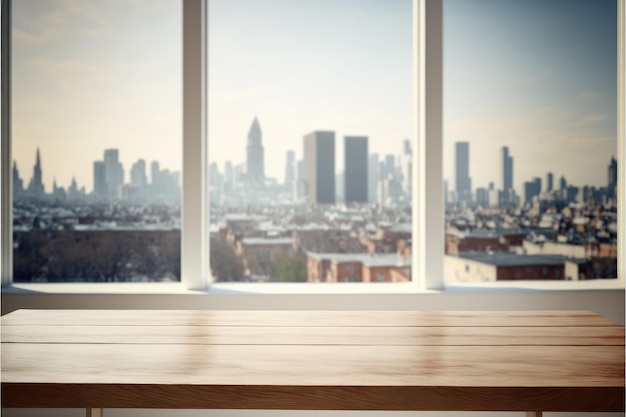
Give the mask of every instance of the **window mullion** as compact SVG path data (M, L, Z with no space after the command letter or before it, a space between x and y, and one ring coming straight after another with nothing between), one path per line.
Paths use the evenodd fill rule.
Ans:
M416 275L421 287L430 290L438 290L443 288L444 213L443 200L443 137L442 133L443 119L443 41L442 37L443 15L443 0L417 0L416 35L418 45L417 66L418 81L416 87L415 99L418 104L417 134L418 144L414 157L418 164L418 169L414 170L414 183L418 185L418 201L414 200L413 205L417 207L416 228L417 244L413 262L416 266Z
M208 282L208 257L209 251L208 228L208 192L206 134L206 76L207 72L206 57L207 52L206 47L207 5L205 0L183 0L183 152L181 226L181 280L188 289L205 289Z
M2 123L1 153L0 157L1 165L0 185L1 193L0 210L1 214L0 227L0 265L1 283L3 287L12 284L13 264L12 213L12 191L11 120L11 0L3 0L1 4L2 55L1 66L1 77Z

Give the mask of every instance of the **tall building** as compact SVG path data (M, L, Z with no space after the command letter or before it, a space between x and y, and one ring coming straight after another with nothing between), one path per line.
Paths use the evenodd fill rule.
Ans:
M513 189L513 158L509 154L509 149L507 146L503 146L501 152L502 150L502 191L506 192Z
M103 161L94 161L93 168L94 170L93 175L94 183L93 190L94 196L99 198L103 198L107 197L108 193L107 184L106 180L105 165Z
M400 156L399 166L400 170L400 176L401 180L402 190L408 202L411 202L412 194L413 182L412 184L413 176L413 164L412 149L411 144L409 138L404 141L403 153Z
M304 136L303 141L303 177L305 184L304 194L307 198L309 203L320 204L335 204L335 133L332 131L316 131Z
M246 167L247 169L246 173L249 182L254 182L259 184L263 184L265 179L264 164L264 149L262 143L262 132L257 118L255 117L248 134L247 147L247 163Z
M293 189L293 184L295 180L295 151L289 150L286 154L285 177L285 187L288 191Z
M144 189L147 185L146 166L145 160L140 159L132 165L130 172L130 181L131 185L140 189Z
M119 153L118 149L106 149L104 152L104 158L105 174L108 194L111 199L119 199L121 196L121 188L124 182L124 171L122 165L119 161Z
M368 138L363 136L346 136L344 139L344 165L345 169L344 176L344 200L346 204L355 203L368 203Z
M618 170L616 158L612 157L610 163L608 167L608 179L607 183L608 189L608 193L610 197L615 197L617 189L617 181L618 175L617 168Z
M39 148L37 148L36 157L36 163L33 168L33 175L29 183L28 190L29 193L34 196L40 197L44 196L45 192L44 187L42 181L42 172L40 154Z
M391 178L395 180L396 178L396 173L395 164L396 166L395 156L391 154L389 154L385 156L384 165L384 172L382 173L382 177L381 179L385 180Z
M534 197L539 196L542 190L542 183L541 178L535 177L532 181L528 182L524 182L524 202L529 204L533 202Z
M455 154L456 158L456 191L459 201L471 201L471 179L469 176L469 142L456 142L455 145L456 150Z
M550 192L553 191L553 183L554 179L553 174L552 172L548 172L546 178L546 191Z
M373 153L369 155L368 164L368 197L370 203L377 203L377 191L378 183L380 179L380 172L379 157L378 153Z

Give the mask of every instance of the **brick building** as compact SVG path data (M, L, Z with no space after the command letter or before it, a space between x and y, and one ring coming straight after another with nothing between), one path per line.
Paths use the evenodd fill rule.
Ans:
M322 254L309 252L307 256L307 281L312 282L409 282L411 275L411 261L410 256L400 256L396 254L351 254L329 253Z

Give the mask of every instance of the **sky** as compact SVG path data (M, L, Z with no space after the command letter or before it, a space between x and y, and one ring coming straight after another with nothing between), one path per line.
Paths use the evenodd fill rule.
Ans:
M225 160L244 164L247 133L256 116L263 132L266 174L283 181L286 150L294 150L298 159L302 154L302 136L315 130L335 130L338 169L342 164L342 140L345 135L367 135L370 139L370 152L399 154L404 139L412 137L412 41L411 0L209 0L208 109L210 159L222 167ZM455 141L470 141L470 172L474 187L486 186L490 180L499 185L499 149L506 144L515 161L514 184L520 192L522 182L550 171L574 184L605 185L608 161L616 152L616 0L444 0L444 175L454 190L453 162ZM128 181L130 166L138 159L159 160L163 169L180 170L182 145L181 109L182 21L180 0L30 0L13 2L13 154L26 185L31 177L37 146L41 149L44 185L49 192L54 179L66 188L73 177L90 192L93 184L93 161L101 159L106 148L118 148Z
M402 149L402 141L412 136L412 0L325 0L305 1L283 0L209 0L209 156L222 167L224 161L245 162L247 135L254 117L258 118L263 134L266 174L283 181L287 149L295 151L298 159L302 157L303 136L315 130L335 130L335 146L338 172L343 165L343 137L353 135L368 136L370 152L399 154Z
M561 175L571 184L606 186L608 165L612 156L617 156L617 51L616 0L444 0L444 155L444 177L448 178L450 190L454 189L454 142L467 140L470 144L470 174L473 188L486 186L493 180L497 188L502 186L499 152L502 146L508 146L514 161L514 188L523 193L522 183L538 176L545 180L547 172L553 172L556 186Z

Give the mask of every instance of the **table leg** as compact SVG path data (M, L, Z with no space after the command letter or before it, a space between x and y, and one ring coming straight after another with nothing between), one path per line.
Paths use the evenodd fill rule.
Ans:
M86 411L86 417L103 417L103 409L101 408L87 408Z
M526 417L542 417L543 414L542 411L535 411L531 412L526 412Z

